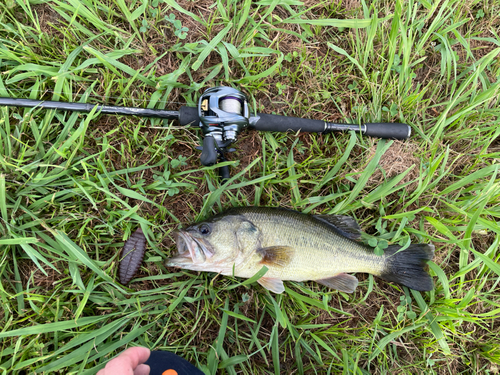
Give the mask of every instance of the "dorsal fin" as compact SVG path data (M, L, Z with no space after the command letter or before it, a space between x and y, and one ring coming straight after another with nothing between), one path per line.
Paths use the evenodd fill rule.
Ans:
M328 225L338 233L341 235L353 240L360 240L361 236L361 230L357 222L353 218L349 216L337 215L313 215L314 218Z

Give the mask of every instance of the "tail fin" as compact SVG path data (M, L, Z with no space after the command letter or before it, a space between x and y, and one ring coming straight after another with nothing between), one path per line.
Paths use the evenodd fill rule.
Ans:
M403 251L396 253L402 247L397 245L392 245L387 248L384 253L386 260L386 269L379 275L383 279L397 283L418 291L431 291L434 287L431 276L424 269L428 260L432 260L434 253L434 245L430 244L413 244Z

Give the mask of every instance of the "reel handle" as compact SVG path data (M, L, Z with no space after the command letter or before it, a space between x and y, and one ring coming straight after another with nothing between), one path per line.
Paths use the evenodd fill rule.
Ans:
M223 153L218 153L215 146L216 142L213 136L206 135L203 140L202 152L200 156L201 165L210 166L215 164L219 161L227 161ZM218 171L222 182L224 182L230 178L230 173L229 166L225 166L219 167Z
M203 141L202 152L200 156L200 160L202 165L206 166L210 166L216 164L218 155L217 152L215 145L215 140L213 136L208 135L204 137Z

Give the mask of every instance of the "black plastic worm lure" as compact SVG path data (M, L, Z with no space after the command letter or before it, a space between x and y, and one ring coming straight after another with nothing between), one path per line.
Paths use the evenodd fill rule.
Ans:
M140 228L135 231L125 243L122 251L120 255L119 272L119 279L121 284L126 285L129 283L141 265L145 253L146 243L146 239L141 229Z

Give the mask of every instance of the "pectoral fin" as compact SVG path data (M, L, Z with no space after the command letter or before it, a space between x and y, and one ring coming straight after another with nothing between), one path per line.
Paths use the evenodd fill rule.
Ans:
M256 251L263 256L260 264L273 266L284 267L288 265L291 261L295 250L291 247L283 246L273 246L271 247L261 248Z
M279 294L283 293L285 289L284 286L283 281L279 279L262 277L257 282L265 288L277 294Z
M345 273L341 273L337 275L326 279L314 280L318 283L337 290L348 293L353 293L358 285L358 279L354 276Z

